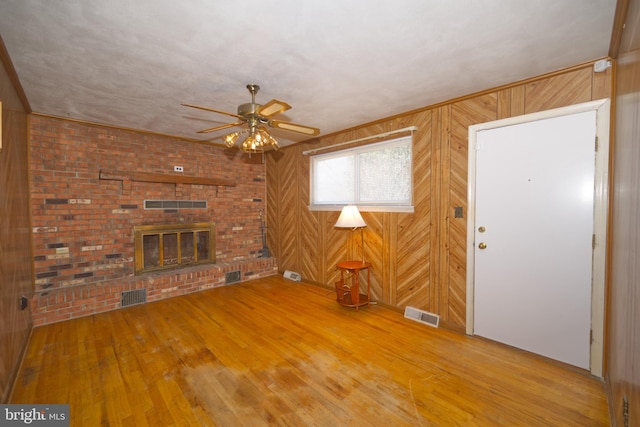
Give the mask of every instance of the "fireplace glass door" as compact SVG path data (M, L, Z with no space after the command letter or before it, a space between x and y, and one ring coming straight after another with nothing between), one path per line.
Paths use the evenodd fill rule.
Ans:
M215 249L213 245L215 241L215 225L211 223L197 223L193 224L163 225L150 225L134 227L135 257L135 274L164 269L170 269L194 264L209 263L215 263Z

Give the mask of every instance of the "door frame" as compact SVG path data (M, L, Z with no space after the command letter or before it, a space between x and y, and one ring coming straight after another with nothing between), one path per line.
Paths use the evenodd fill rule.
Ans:
M467 217L466 308L466 334L474 335L475 245L476 175L476 157L477 133L486 130L596 110L596 127L597 149L595 162L594 201L594 242L592 271L591 322L590 373L595 376L603 377L605 286L606 245L607 239L607 219L609 208L608 194L609 186L609 150L610 128L610 99L604 99L498 120L470 126L468 136L468 189L467 199L468 213Z

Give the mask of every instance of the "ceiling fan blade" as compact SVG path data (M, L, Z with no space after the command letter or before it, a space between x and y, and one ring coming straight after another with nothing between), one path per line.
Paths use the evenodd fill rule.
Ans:
M238 118L244 118L241 116L236 114L223 111L210 108L206 107L198 106L197 105L185 104L184 103L180 105L203 110L213 112L230 116Z
M317 135L321 132L319 129L303 125L296 124L288 122L284 122L275 120L271 120L269 123L270 126L276 128L291 131L308 135L313 136Z
M258 112L259 115L267 117L277 114L281 113L291 108L291 106L284 102L274 99L272 99L261 107Z
M236 123L232 123L218 126L198 131L196 132L199 133L206 133L213 132L219 130L226 129L232 127L238 126L243 124L245 122L234 122Z

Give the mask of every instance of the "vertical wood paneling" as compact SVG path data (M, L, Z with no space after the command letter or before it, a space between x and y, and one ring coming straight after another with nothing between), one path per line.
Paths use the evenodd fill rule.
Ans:
M507 118L511 116L511 90L505 89L506 90L501 90L497 92L498 101L497 110L497 119Z
M414 213L363 212L363 216L368 225L364 232L366 260L372 263L372 291L374 299L400 309L410 305L440 314L443 324L460 329L465 327L466 301L466 252L468 129L470 125L590 100L593 93L609 96L606 77L594 76L591 64L574 69L457 100L356 128L284 149L267 163L268 168L276 168L277 180L269 179L268 185L278 185L278 190L268 189L268 197L277 197L273 211L278 211L277 234L273 236L273 242L279 249L278 257L280 270L302 268L304 279L331 287L337 278L336 263L346 259L358 259L361 255L360 234L333 228L339 212L308 212L309 158L300 154L304 150L330 145L413 125L420 129L413 134L414 172ZM454 218L454 207L463 207L463 218Z
M510 108L510 114L504 117L513 117L525 114L525 85L521 85L510 88L511 95Z
M435 313L440 313L440 293L441 287L437 285L439 283L440 259L442 255L440 249L440 202L442 191L442 187L440 177L443 176L442 157L442 140L448 140L449 116L448 107L443 107L432 110L432 130L431 134L432 140L431 173L432 178L430 187L431 197L431 213L429 219L430 237L429 241L430 245L430 252L429 256L431 268L429 272L430 281L429 292L429 305L428 310Z
M20 296L26 296L29 300L33 293L31 235L29 199L27 115L17 92L2 61L0 61L0 102L2 102L2 112L0 118L2 122L2 151L0 151L0 333L0 402L6 402L15 376L32 326L30 309L20 310ZM5 49L0 40L0 52Z
M640 173L640 70L640 48L620 56L617 63L616 80L617 95L616 108L614 158L615 165L612 192L612 208L610 233L611 261L609 268L609 287L608 308L606 373L611 387L610 406L615 425L625 426L623 415L623 397L627 396L629 404L629 426L638 425L640 421ZM635 14L636 30L640 29L640 9Z

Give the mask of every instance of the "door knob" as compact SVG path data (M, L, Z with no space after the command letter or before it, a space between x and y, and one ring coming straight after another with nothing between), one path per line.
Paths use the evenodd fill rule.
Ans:
M480 249L485 249L487 247L486 243L482 242L481 243L480 242L478 246L479 248Z

